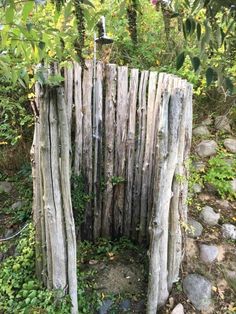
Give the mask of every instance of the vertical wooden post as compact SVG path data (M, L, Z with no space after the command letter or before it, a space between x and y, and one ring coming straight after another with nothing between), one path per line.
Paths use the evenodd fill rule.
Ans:
M127 180L126 184L125 193L125 202L123 222L124 228L123 235L129 236L131 232L131 224L133 200L133 191L134 173L135 151L135 141L136 119L137 96L138 90L138 86L139 72L137 69L131 69L129 88L128 104L129 116L128 121L127 144L127 154L126 161L127 159L126 176Z
M94 201L93 203L94 209L93 213L94 217L94 225L93 230L94 234L93 236L96 240L101 234L101 226L102 204L102 197L101 199L102 194L101 190L102 180L102 175L103 161L102 148L103 142L102 144L103 120L103 65L100 61L97 64L95 83L94 90L94 103L95 107L93 109L94 122L93 129L94 148L93 161L94 165L93 170L94 177L93 178L93 187Z
M116 120L115 152L115 173L114 171L115 180L122 181L123 182L117 182L114 188L114 235L119 236L123 234L123 214L125 203L124 192L125 194L125 178L126 172L125 168L126 164L126 147L127 133L128 111L127 106L128 84L128 68L124 66L118 68L118 74L117 97Z
M83 177L85 178L86 192L92 197L93 179L93 165L92 156L93 148L92 143L93 145L92 138L92 99L93 77L93 61L86 61L83 76L83 101L82 105L83 115L83 149L82 153L83 157ZM85 217L82 229L82 238L85 238L91 240L93 239L93 221L92 204L91 200L87 205L85 209Z
M132 238L136 240L138 239L139 226L140 222L141 202L142 175L143 163L145 142L146 136L146 130L147 118L146 114L147 110L147 85L148 81L149 73L148 71L142 71L141 74L139 86L138 108L137 111L137 121L136 133L137 141L135 153L136 154L135 158L134 181L133 201L132 216Z
M116 65L110 65L106 65L106 87L105 108L104 143L104 179L105 189L103 195L103 203L102 226L102 237L111 237L112 233L113 211L113 201L114 203L113 195L113 191L112 178L114 175L114 161L115 121L116 92L117 82L117 69Z

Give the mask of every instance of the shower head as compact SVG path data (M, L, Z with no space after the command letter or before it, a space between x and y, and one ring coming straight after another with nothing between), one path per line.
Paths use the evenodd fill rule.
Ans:
M103 36L98 38L97 37L95 41L99 44L104 45L110 44L113 43L114 40L110 38L105 35Z
M100 20L97 24L98 29L99 37L95 39L96 43L103 45L105 45L113 43L113 39L109 38L106 34L105 19L105 18L103 15Z

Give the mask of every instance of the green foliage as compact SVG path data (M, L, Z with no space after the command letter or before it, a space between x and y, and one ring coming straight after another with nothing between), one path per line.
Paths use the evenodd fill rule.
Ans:
M84 222L84 216L86 205L87 203L91 201L92 196L87 193L86 192L85 181L83 176L81 175L77 176L79 175L72 174L71 179L71 187L72 205L74 213L75 221L76 225L78 226L82 223Z
M234 199L236 198L236 194L232 189L230 182L232 180L236 177L236 161L233 155L226 152L222 150L223 151L219 151L217 155L209 159L208 164L208 168L203 178L205 182L207 182L213 185L217 190L219 194L222 198ZM228 161L227 160L227 159L231 159L232 157L232 163Z
M8 82L2 78L0 80L0 145L5 145L9 144L14 146L19 140L28 135L33 123L33 117L30 113L29 109L29 104L26 93L22 89L20 86L16 86L12 87L10 82Z
M111 182L113 186L115 186L119 184L121 184L125 182L125 178L124 178L120 176L114 176L111 178Z
M30 225L23 231L18 244L17 244L15 256L6 258L0 265L0 311L7 314L42 313L54 314L55 313L62 314L70 313L69 299L65 298L57 299L58 291L48 291L42 288L40 283L34 277L34 262L35 258L34 251L34 228Z

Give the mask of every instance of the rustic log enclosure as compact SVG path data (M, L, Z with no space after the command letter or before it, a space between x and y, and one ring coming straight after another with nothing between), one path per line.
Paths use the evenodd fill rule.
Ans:
M133 69L129 70L127 66L120 66L98 62L95 69L92 61L87 61L83 70L78 63L71 63L69 68L64 70L65 83L63 87L56 87L56 99L48 87L35 90L39 105L40 117L36 123L34 144L32 149L34 176L38 179L34 184L35 192L34 215L38 243L47 243L46 248L38 246L38 252L42 257L38 270L46 263L48 268L53 263L62 262L52 269L56 272L58 267L66 273L62 282L54 283L52 278L45 279L49 285L62 287L68 283L68 259L71 258L70 267L74 267L74 225L71 208L70 191L68 179L71 172L83 177L86 192L90 197L86 205L83 222L79 229L79 239L95 240L100 237L116 238L125 235L140 243L150 241L149 252L150 262L147 313L156 313L157 307L165 303L173 283L178 280L179 268L182 259L184 226L187 218L187 182L188 174L187 163L191 141L192 117L192 86L185 80L169 74ZM55 246L61 245L64 252L64 260L53 252L47 261L48 245ZM66 232L66 244L63 240L53 243L54 232L62 237ZM54 204L46 204L52 197L47 193L54 193ZM44 213L52 207L56 217ZM51 139L44 143L46 136L49 127ZM42 142L39 149L35 143ZM48 217L49 221L45 221L43 217ZM50 240L46 237L51 233ZM43 228L49 228L48 233ZM50 229L51 223L55 225Z

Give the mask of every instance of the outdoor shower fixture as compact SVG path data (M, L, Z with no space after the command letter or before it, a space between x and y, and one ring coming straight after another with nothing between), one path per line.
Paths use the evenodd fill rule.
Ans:
M105 18L103 15L100 20L97 24L98 32L98 38L95 37L95 42L99 44L104 45L113 43L113 39L109 38L106 34Z

